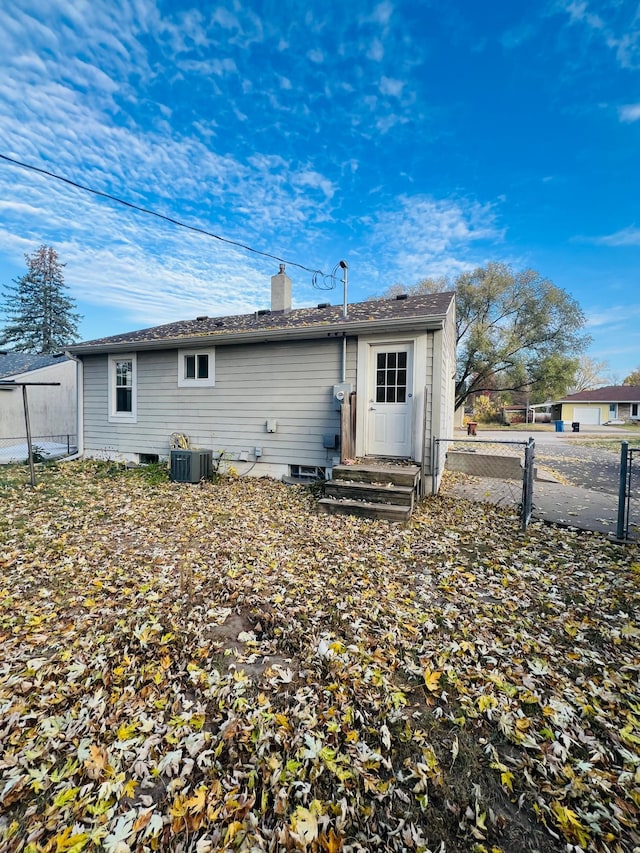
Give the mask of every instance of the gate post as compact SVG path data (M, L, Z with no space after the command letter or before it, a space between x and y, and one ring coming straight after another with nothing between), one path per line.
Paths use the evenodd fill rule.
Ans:
M525 448L525 455L523 477L522 504L521 515L521 526L522 530L526 530L531 517L533 506L533 487L535 451L535 440L530 437Z
M622 441L621 446L620 473L618 503L617 532L617 540L627 539L626 520L627 476L628 464L628 441Z
M432 439L432 455L431 464L432 486L432 495L437 495L437 483L438 469L440 462L439 456L440 456L440 439Z

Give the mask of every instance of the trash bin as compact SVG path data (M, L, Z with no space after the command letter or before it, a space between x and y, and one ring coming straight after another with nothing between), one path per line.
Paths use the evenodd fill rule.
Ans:
M572 431L577 433L578 432L580 431L580 423L578 422L572 422Z
M470 436L476 436L477 422L473 422L469 421L467 427L467 434Z
M558 432L564 432L564 422L562 421L556 421L555 424L555 431Z

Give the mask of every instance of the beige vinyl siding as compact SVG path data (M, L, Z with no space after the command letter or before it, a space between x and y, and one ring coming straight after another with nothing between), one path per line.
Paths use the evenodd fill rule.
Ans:
M428 332L426 336L426 368L420 384L420 379L416 383L416 392L417 404L420 408L419 413L420 434L417 439L417 443L423 452L415 455L418 462L422 460L422 453L426 454L425 462L429 471L430 467L430 452L432 433L434 397L434 344L438 333ZM426 409L425 406L425 393L426 395ZM423 411L425 419L423 424Z
M437 472L433 472L431 463L433 444L433 439L452 438L454 426L456 351L455 300L453 301L447 314L443 329L437 332L432 336L434 355L433 359L434 395L433 411L428 419L432 426L432 433L425 436L425 452L427 456L424 472L437 475L434 484L436 493L439 487L444 467L444 458L443 445L440 445L440 461Z
M327 340L215 347L215 387L178 387L178 349L137 353L137 421L133 423L108 423L107 356L84 356L85 451L89 454L110 453L138 453L168 455L171 432L187 433L193 445L233 454L247 452L250 456L257 445L264 450L260 461L278 464L327 465L328 455L322 444L323 434L339 434L339 411L331 390L341 379L342 340ZM348 341L347 381L355 381L355 341ZM277 432L266 433L266 420L277 419Z

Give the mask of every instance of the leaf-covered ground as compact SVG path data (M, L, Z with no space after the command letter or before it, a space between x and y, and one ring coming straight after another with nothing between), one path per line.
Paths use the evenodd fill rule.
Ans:
M317 514L311 493L267 480L229 480L194 487L103 464L73 463L43 469L37 489L27 487L24 467L0 473L0 849L4 851L287 851L505 851L631 851L640 846L640 693L639 554L635 547L620 548L599 537L534 524L522 534L513 515L494 507L441 498L425 500L408 526Z

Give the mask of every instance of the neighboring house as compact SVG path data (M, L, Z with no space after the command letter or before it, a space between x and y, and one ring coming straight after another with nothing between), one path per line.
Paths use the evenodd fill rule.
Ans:
M37 355L20 352L0 352L0 406L0 439L21 438L26 436L22 389L3 384L7 382L59 382L60 386L29 387L27 392L31 432L34 437L45 437L72 436L74 444L77 425L76 365L66 355Z
M191 447L211 449L231 460L239 472L278 477L328 473L339 457L341 395L355 393L355 454L421 461L424 445L429 459L431 438L452 435L455 362L455 296L451 293L393 298L349 305L345 316L341 305L291 310L291 281L282 267L271 280L272 309L250 314L183 321L74 345L68 349L79 359L83 403L80 414L83 453L88 456L147 462L168 457L172 433L188 436Z
M591 425L605 424L612 421L632 422L640 421L640 387L623 386L608 386L573 394L555 402L552 409L552 419Z

